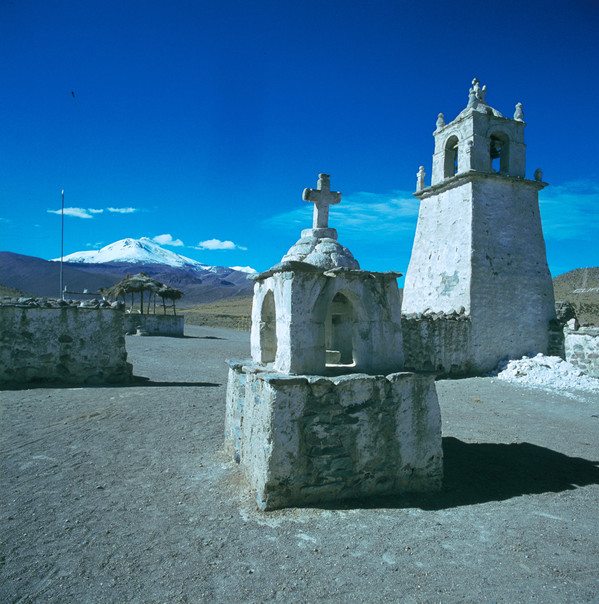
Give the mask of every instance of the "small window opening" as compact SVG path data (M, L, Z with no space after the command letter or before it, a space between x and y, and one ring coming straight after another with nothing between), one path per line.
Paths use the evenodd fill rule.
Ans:
M445 146L444 169L444 178L450 178L458 173L458 139L455 135L448 138Z
M276 316L274 296L272 291L268 291L263 300L260 321L260 337L261 359L261 363L269 363L274 362L277 350L276 321Z
M330 306L325 324L326 365L351 365L354 363L353 352L353 327L354 319L352 305L345 295L337 293L333 299Z

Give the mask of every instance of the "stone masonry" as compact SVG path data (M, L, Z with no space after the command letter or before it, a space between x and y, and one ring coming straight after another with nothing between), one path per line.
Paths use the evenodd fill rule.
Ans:
M470 90L468 105L453 122L446 124L441 113L437 121L431 186L425 187L423 169L418 172L416 197L421 201L415 240L405 282L402 309L404 315L403 328L415 331L424 326L406 327L415 316L462 313L471 321L467 347L459 356L459 364L441 348L429 358L405 351L411 369L427 366L449 373L481 373L493 369L501 359L548 351L550 321L555 318L552 282L548 267L539 211L538 192L546 186L538 169L533 180L525 179L524 118L521 103L517 105L514 119L506 118L486 103L486 89L475 79ZM441 347L454 345L442 333L432 334L437 327L445 331L441 321L436 321L421 336L432 337Z
M0 383L25 383L48 381L75 384L96 384L128 382L132 375L132 366L127 361L123 323L123 313L120 306L100 308L98 304L87 302L73 306L63 301L36 301L28 299L19 302L0 305Z
M388 375L347 374L336 376L293 376L268 371L257 365L231 361L227 399L226 440L228 453L242 463L259 508L265 509L312 504L327 501L404 492L438 491L442 481L441 418L432 375L401 372Z
M441 417L432 374L403 372L403 350L397 273L375 273L362 270L350 251L337 242L337 231L328 226L328 206L340 202L342 194L330 191L329 176L321 173L316 189L305 189L303 199L315 204L313 228L302 231L300 240L288 251L281 263L256 277L252 312L251 361L230 361L226 408L225 435L227 452L242 466L259 508L264 510L373 495L439 490L442 479Z
M578 327L575 320L572 320L569 325L564 328L564 338L565 360L577 367L587 375L599 378L599 327Z

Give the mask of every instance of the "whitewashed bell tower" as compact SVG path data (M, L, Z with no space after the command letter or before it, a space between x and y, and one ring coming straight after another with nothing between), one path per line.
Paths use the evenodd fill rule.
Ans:
M418 223L409 267L406 275L402 311L406 316L433 314L445 316L455 313L465 317L468 331L461 340L456 355L461 358L457 372L476 373L492 369L500 359L535 352L547 353L549 321L555 317L552 283L548 267L539 211L538 192L546 186L538 169L531 180L525 177L526 152L522 103L517 104L513 119L506 118L486 103L486 88L475 78L469 91L468 106L448 125L440 113L436 124L431 186L425 187L424 168L419 169L416 195L421 201ZM436 334L444 357L453 344ZM432 360L432 368L437 369L444 363ZM406 350L406 362L410 355Z

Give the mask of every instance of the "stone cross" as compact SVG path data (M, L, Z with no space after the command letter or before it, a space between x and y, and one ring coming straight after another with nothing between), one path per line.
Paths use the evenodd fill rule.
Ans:
M302 196L303 200L315 203L313 218L313 229L328 229L329 206L340 203L341 199L341 192L330 192L330 175L324 174L319 174L319 179L317 183L317 189L304 189Z

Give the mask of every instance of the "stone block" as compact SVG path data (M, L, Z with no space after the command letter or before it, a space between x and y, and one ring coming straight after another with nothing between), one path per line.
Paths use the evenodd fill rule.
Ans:
M376 376L361 374L337 376L289 376L265 371L260 366L230 361L225 432L226 446L229 455L240 462L260 509L265 510L352 498L439 490L442 480L441 416L432 375L407 372Z
M595 377L599 377L599 329L591 327L578 327L575 331L567 326L564 330L564 338L565 360L576 366L590 376Z

